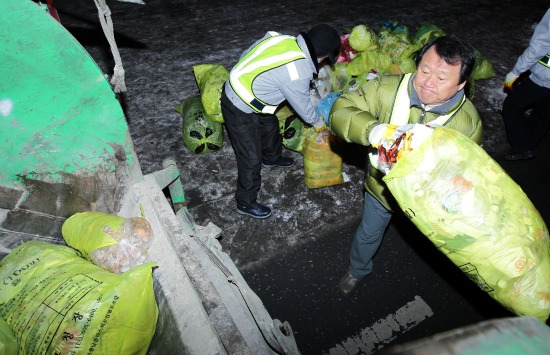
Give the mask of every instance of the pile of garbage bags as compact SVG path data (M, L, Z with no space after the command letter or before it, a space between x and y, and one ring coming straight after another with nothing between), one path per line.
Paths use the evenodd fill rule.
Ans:
M360 24L354 27L349 34L345 34L341 38L342 43L340 55L335 66L324 66L320 71L316 84L318 100L322 99L330 92L340 92L346 93L355 89L376 75L389 74L404 74L414 72L416 68L415 61L417 54L423 46L435 38L446 35L444 31L435 25L428 22L422 23L413 34L407 26L396 21L388 21L384 22L377 33L365 24ZM468 81L468 96L472 99L475 89L475 81L492 78L495 74L493 67L489 60L476 49L476 59L473 71Z
M402 74L415 72L415 56L423 46L434 38L445 35L444 30L426 21L413 31L407 26L397 21L388 20L383 23L377 33L365 24L358 24L341 37L341 51L336 63L331 66L326 65L321 68L315 81L311 96L312 103L320 110L327 123L332 104L340 94L352 91L369 80L381 74ZM220 149L223 142L223 118L220 101L223 84L229 78L229 71L220 64L200 64L192 67L200 94L200 103L194 98L186 98L176 109L183 117L182 137L187 148L195 154L209 153ZM277 112L283 137L283 145L288 149L299 151L305 138L299 125L305 125L288 106ZM468 80L467 95L472 99L475 92L475 81L491 78L495 75L492 64L476 49L476 60L472 75Z
M145 354L155 333L158 316L158 310L153 287L153 268L157 263L147 261L146 254L153 240L153 229L144 217L127 218L99 212L81 212L69 217L62 226L62 234L67 246L37 241L28 241L16 248L0 261L0 277L3 281L0 286L0 353L11 354L67 354L76 353L99 354Z
M182 138L185 145L190 151L196 154L203 154L219 150L223 144L223 129L222 124L206 113L200 96L193 96L184 100L176 107L176 111L181 114L183 118L182 131Z

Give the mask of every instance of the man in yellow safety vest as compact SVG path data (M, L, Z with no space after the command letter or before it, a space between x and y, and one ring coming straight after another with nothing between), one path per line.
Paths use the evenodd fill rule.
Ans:
M269 32L244 52L238 62L232 69L223 89L221 100L221 104L224 121L237 161L238 176L235 196L238 213L257 218L268 218L271 214L271 208L258 202L257 198L261 183L261 168L290 167L295 163L291 158L281 156L282 148L282 137L280 133L278 120L274 113L278 106L286 100L300 117L318 131L326 129L323 119L317 115L311 101L311 82L318 69L318 64L327 58L332 64L338 55L341 41L337 31L329 25L322 24L314 27L306 33L301 33L296 37L273 32Z

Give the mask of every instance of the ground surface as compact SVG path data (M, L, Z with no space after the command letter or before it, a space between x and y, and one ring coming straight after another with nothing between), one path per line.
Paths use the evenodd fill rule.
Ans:
M223 148L214 154L196 155L185 147L181 138L182 118L174 109L183 99L199 94L191 66L199 64L221 64L230 69L243 50L270 29L294 35L324 21L344 33L360 23L377 30L385 19L397 20L413 28L426 21L467 40L492 62L496 74L494 78L477 82L474 101L485 126L485 148L526 192L544 217L549 217L548 188L540 167L547 166L548 141L537 152L538 158L528 162L506 163L499 158L508 147L500 114L503 98L502 81L527 44L534 27L547 8L547 2L539 0L435 2L426 0L384 1L254 1L250 0L216 1L150 0L144 5L109 0L117 42L126 74L127 93L120 96L143 172L150 173L160 169L164 157L175 156L181 172L189 209L199 223L211 221L223 229L221 244L265 304L272 317L289 321L295 331L297 343L304 354L319 354L339 347L354 355L359 347L344 341L362 334L369 344L363 352L373 352L384 346L403 342L483 320L510 315L472 283L431 245L406 219L395 216L375 263L375 272L363 283L354 297L345 300L337 294L336 282L347 266L347 257L354 230L361 216L364 149L348 144L344 170L351 180L345 184L321 189L308 189L303 182L303 157L298 153L286 151L297 163L294 169L262 171L263 184L259 199L273 208L273 216L266 220L255 220L236 214L233 196L236 178L236 165L230 144L225 135ZM96 7L93 0L57 0L56 5L63 24L79 40L105 73L112 74L113 60L98 20ZM378 329L389 314L426 303L429 309L420 321L411 320L407 326L391 330L385 335Z

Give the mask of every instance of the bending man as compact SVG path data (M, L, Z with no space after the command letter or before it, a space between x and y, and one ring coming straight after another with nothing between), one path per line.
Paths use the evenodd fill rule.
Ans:
M244 52L237 64L231 70L229 79L225 83L221 99L222 111L226 127L237 161L238 174L236 194L237 212L255 218L268 218L271 214L271 208L256 201L261 184L261 167L290 167L295 163L291 158L281 157L282 143L278 120L274 112L285 99L306 123L313 125L318 132L326 129L323 118L318 117L310 100L310 85L314 74L318 73L318 64L328 58L333 64L339 52L340 38L336 30L323 23L296 37L270 32Z

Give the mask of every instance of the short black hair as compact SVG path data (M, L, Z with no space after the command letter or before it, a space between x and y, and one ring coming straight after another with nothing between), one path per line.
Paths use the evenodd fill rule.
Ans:
M472 46L457 37L453 35L449 35L445 36L441 36L434 39L422 47L416 58L416 64L417 68L426 52L432 47L434 47L437 54L450 65L461 65L459 80L459 84L468 80L473 70L475 63L475 51Z

